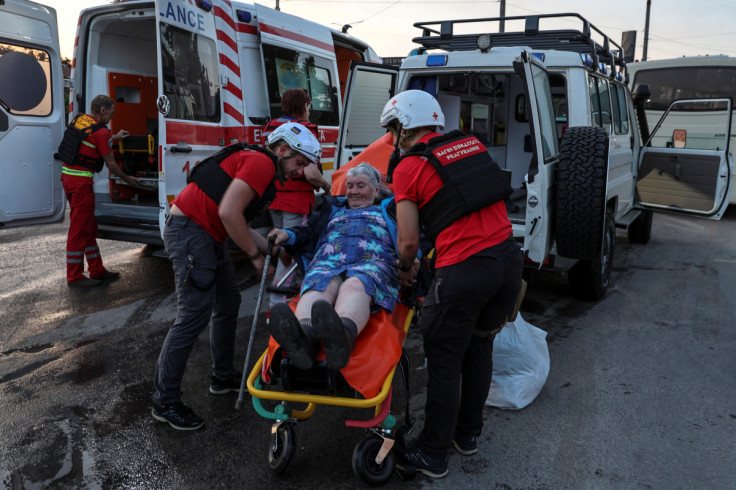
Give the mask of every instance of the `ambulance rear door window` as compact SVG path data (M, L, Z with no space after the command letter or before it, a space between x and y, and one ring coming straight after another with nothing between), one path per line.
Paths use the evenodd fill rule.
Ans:
M161 52L164 92L170 102L170 111L167 118L209 122L220 122L220 87L218 69L218 56L215 44L212 40L166 23L161 23Z

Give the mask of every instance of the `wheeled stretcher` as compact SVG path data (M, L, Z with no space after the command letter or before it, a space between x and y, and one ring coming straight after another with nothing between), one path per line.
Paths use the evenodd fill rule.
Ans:
M366 327L357 338L353 352L347 366L338 372L328 367L324 360L324 352L320 353L314 366L306 371L295 367L274 339L270 338L268 348L256 362L247 379L247 388L257 413L266 419L273 420L268 458L270 468L276 475L286 471L295 453L295 426L297 422L310 419L319 404L345 407L373 409L373 417L366 420L346 420L345 426L366 429L366 437L355 446L351 463L355 474L369 484L378 486L391 478L396 462L392 449L397 441L403 447L403 436L411 430L414 422L409 413L408 401L409 381L408 357L402 347L410 326L414 320L414 309L398 302L392 314L382 310L372 315ZM394 375L398 368L407 392L406 412L401 425L391 411ZM281 402L271 410L264 407L262 400ZM290 304L294 309L298 300L294 299Z

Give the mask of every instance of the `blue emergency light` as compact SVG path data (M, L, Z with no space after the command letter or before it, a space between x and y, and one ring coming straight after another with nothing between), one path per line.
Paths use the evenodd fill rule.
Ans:
M442 55L437 54L433 55L428 55L426 61L426 66L430 67L431 66L446 66L448 59L447 55Z
M210 12L213 7L213 2L208 0L196 0L196 3L199 8L207 12Z
M250 23L252 18L251 13L248 11L240 10L236 10L236 15L238 20L243 23Z

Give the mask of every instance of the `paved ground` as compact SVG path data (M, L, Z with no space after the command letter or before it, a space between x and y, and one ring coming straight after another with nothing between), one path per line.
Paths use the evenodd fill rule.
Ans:
M602 302L584 303L569 297L564 277L541 276L528 292L521 314L547 332L552 367L545 387L532 405L518 412L487 408L487 424L476 457L450 456L450 476L437 482L421 477L411 482L392 481L387 487L540 488L732 488L736 478L736 365L733 321L736 307L736 210L732 208L721 223L668 216L656 216L651 244L632 246L619 231L613 286ZM366 411L320 407L313 418L296 426L297 454L287 473L275 478L265 464L270 423L256 415L250 404L235 412L235 396L217 397L207 394L209 357L206 333L195 347L184 383L186 401L208 420L205 429L190 433L176 432L150 418L151 377L158 351L175 312L171 267L166 261L152 256L153 248L101 240L101 250L109 266L124 273L122 280L91 291L70 290L63 283L65 224L0 231L0 440L0 481L8 488L364 488L353 474L350 461L354 445L363 438L362 430L343 427L344 418L368 418ZM237 344L238 362L243 363L257 292L248 262L237 257L243 297ZM420 430L425 381L420 337L412 331L405 345L412 360L410 402ZM267 329L261 320L256 334L256 352L265 348ZM401 416L403 398L399 383L393 412Z

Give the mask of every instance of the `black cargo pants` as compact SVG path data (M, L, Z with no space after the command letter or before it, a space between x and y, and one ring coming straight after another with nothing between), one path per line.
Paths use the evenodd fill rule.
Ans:
M424 338L424 348L427 359L428 375L424 428L418 439L420 449L431 457L444 458L454 436L464 439L480 435L483 425L483 410L491 382L493 335L487 334L502 326L505 319L513 310L521 287L522 255L518 245L512 241L506 241L482 251L457 264L437 269L435 279L424 301L419 326Z

